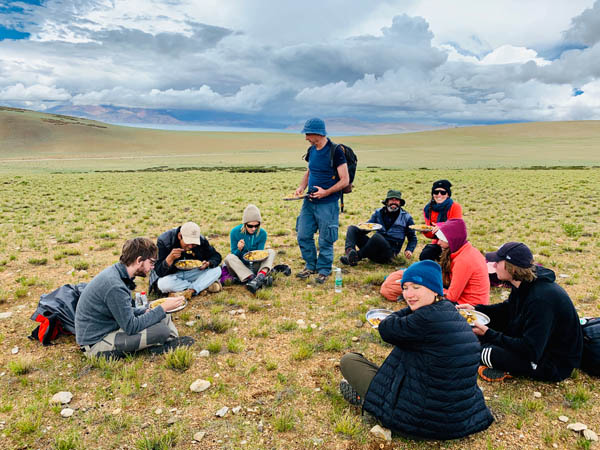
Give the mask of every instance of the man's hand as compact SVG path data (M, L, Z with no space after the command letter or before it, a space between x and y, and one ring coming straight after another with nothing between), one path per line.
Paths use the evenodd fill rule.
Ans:
M327 191L322 188L318 186L314 186L315 191L309 195L312 198L320 199L325 197L328 196Z
M294 195L297 196L301 196L303 193L305 189L305 187L303 186L299 186L295 191Z
M209 261L204 261L202 265L198 268L201 270L204 270L208 268L209 266Z
M476 321L475 321L472 328L474 333L478 336L483 336L486 332L488 329L488 327Z
M182 296L178 296L176 297L169 297L160 305L158 306L162 307L165 312L168 312L179 307L183 305L186 299Z
M408 259L412 259L413 253L411 251L407 250L404 253L405 257Z
M240 239L237 244L237 247L239 251L242 251L245 245L245 243L244 239Z
M174 248L169 254L166 259L167 265L172 266L176 260L180 258L184 250L180 248Z

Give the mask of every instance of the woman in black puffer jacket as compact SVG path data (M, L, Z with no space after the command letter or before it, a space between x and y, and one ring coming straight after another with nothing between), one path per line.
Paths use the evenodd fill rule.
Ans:
M345 398L355 404L362 404L364 409L372 414L386 427L406 437L441 440L460 438L486 429L494 419L485 404L482 393L477 384L477 374L481 347L470 326L458 312L453 304L442 298L443 290L440 265L432 261L422 261L411 266L404 272L402 283L408 307L391 314L380 323L378 329L383 340L395 346L380 368L360 355L352 352L343 356L340 368L345 379L340 386Z

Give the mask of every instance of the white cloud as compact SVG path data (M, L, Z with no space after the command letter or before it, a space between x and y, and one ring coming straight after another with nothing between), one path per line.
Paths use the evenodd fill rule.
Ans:
M537 52L531 49L509 45L502 45L482 58L480 62L485 65L500 64L508 64L525 63L529 61L534 61L539 66L549 65L551 62L537 56Z
M71 95L66 90L52 86L48 86L37 84L28 86L24 86L21 82L17 84L0 89L0 100L1 100L13 103L18 102L40 102L47 101L51 102L60 101L67 101L71 99Z

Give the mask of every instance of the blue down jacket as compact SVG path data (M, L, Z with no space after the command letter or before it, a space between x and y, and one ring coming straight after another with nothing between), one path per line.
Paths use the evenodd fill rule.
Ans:
M428 439L443 440L460 438L486 429L494 419L485 404L482 393L477 384L477 372L480 356L480 345L471 328L449 301L444 300L422 307L413 312L407 307L389 316L379 324L379 331L383 340L395 346L374 377L365 396L364 409L377 417L386 427L405 435Z

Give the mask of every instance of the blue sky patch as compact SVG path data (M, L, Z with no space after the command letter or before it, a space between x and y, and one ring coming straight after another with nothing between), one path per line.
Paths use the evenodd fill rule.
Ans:
M578 88L574 88L573 91L572 95L575 97L583 94L584 92L584 91Z
M7 28L1 25L0 26L0 41L7 39L15 40L22 39L26 39L30 37L30 33L18 31L18 30Z

